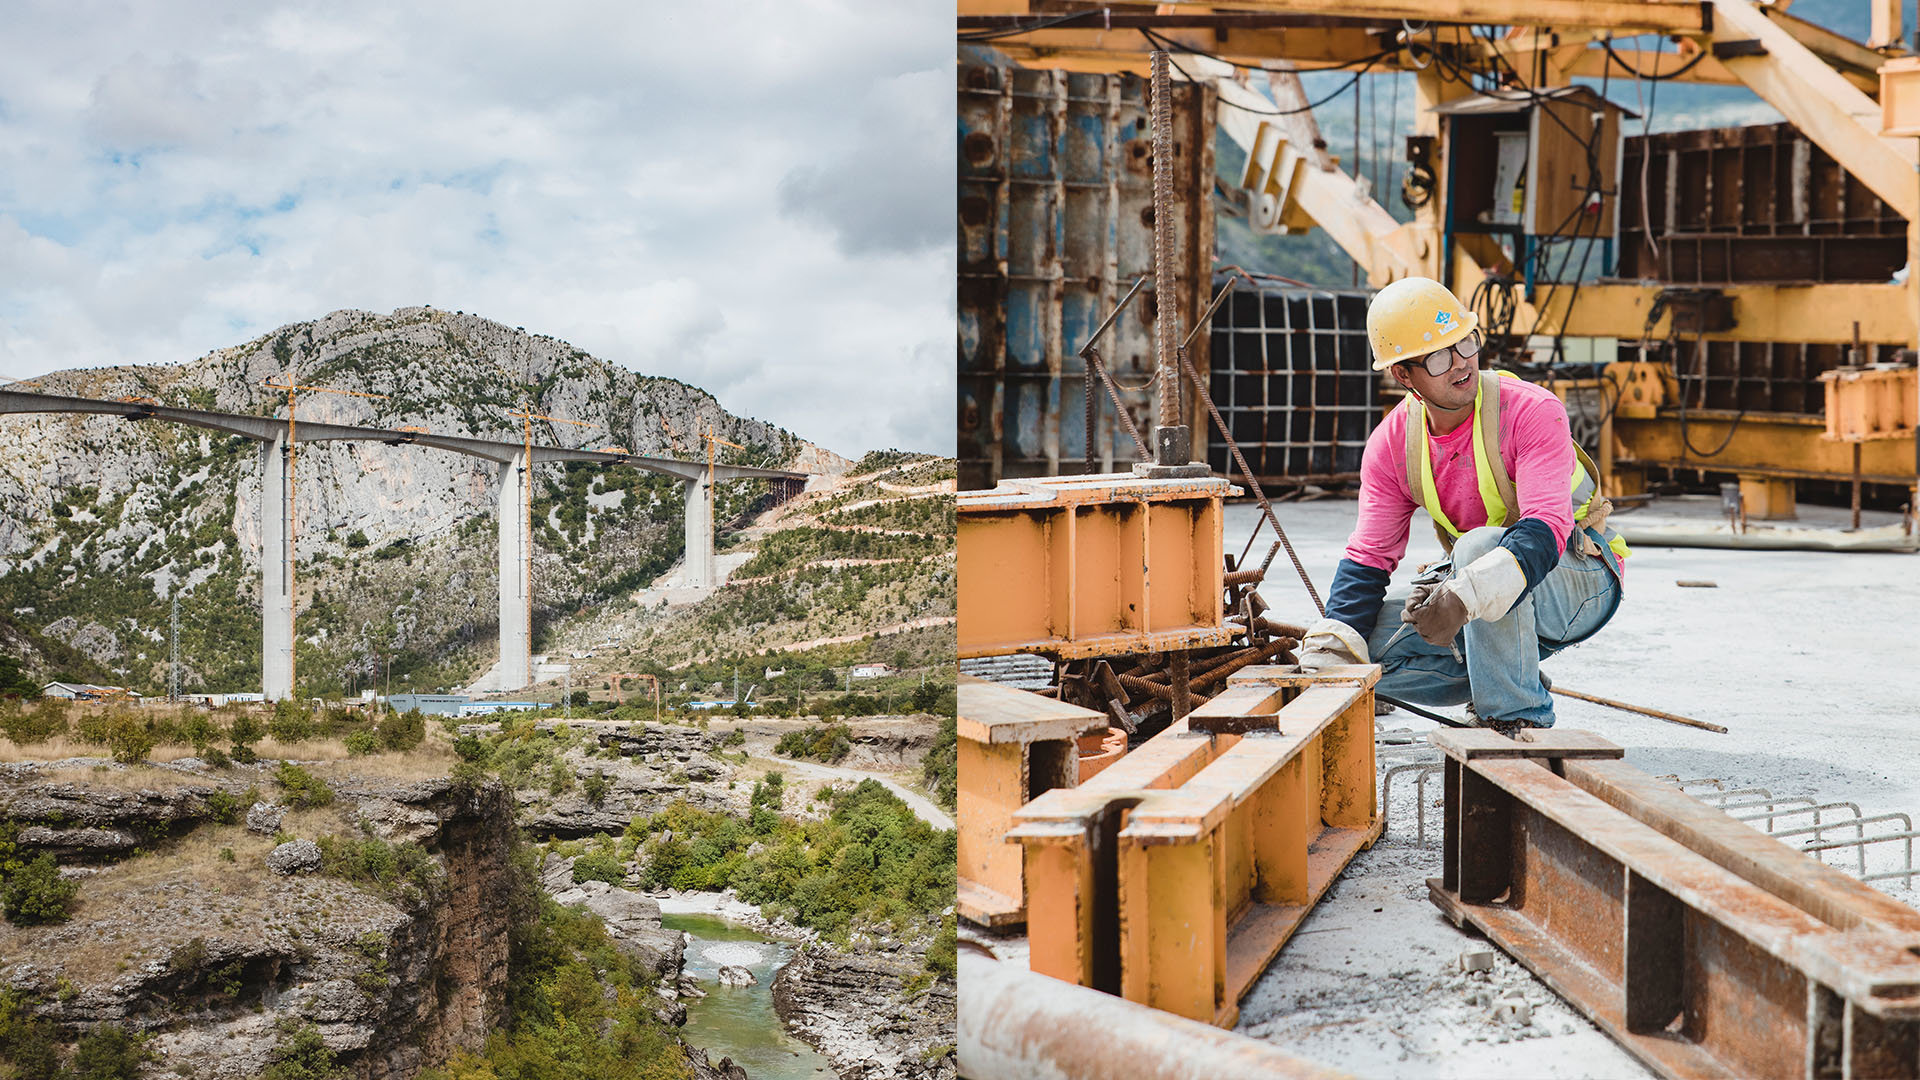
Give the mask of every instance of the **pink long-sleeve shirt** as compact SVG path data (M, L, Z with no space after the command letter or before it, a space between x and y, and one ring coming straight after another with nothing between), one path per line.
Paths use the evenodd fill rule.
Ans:
M1536 518L1551 528L1562 554L1574 523L1569 484L1576 458L1565 408L1550 390L1518 379L1501 378L1499 449L1521 505L1517 514L1509 508L1507 526L1523 518ZM1347 559L1392 573L1405 553L1416 502L1407 482L1406 445L1407 408L1394 408L1370 436L1363 457L1357 522L1346 551ZM1475 469L1476 447L1471 418L1444 436L1432 436L1430 415L1428 443L1440 506L1460 533L1488 524Z

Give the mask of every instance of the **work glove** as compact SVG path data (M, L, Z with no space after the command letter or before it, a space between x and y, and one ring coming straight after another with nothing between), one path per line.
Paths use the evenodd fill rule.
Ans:
M1364 664L1368 662L1366 640L1352 628L1338 620L1323 618L1309 627L1296 656L1300 668L1318 668L1337 665Z
M1437 646L1450 645L1469 618L1465 605L1454 591L1442 584L1417 586L1409 597L1401 616L1403 622L1411 625L1427 643Z
M1402 613L1402 621L1412 625L1425 641L1436 646L1450 645L1468 620L1476 618L1491 622L1506 616L1525 589L1525 576L1512 552L1499 546L1458 571L1447 581L1415 586Z

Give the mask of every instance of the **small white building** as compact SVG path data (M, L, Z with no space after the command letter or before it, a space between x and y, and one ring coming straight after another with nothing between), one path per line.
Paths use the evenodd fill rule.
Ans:
M140 701L143 696L124 687L77 683L56 682L48 683L42 690L42 697L57 698L69 700L106 700L110 699Z
M851 673L852 679L872 679L897 674L897 669L887 664L864 664L853 666Z

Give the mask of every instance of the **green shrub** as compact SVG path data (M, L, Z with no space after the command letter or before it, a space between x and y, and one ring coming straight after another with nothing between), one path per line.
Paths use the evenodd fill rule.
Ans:
M405 752L415 749L424 741L426 729L424 716L416 709L404 713L392 714L382 719L378 726L380 744L389 750Z
M210 746L200 755L203 761L211 767L226 769L232 764L232 760L227 753L216 746Z
M10 1075L22 1078L63 1077L56 1027L32 1014L30 1000L14 991L0 991L0 1067L11 1066L14 1071Z
M379 751L381 746L378 735L372 731L362 730L349 733L343 741L346 749L353 755L358 756L370 755Z
M140 719L128 713L116 711L109 715L105 731L107 744L115 761L125 764L133 764L143 762L156 743L155 736Z
M275 705L273 714L268 726L268 731L275 739L284 743L302 742L311 739L319 732L310 709L293 700L282 700Z
M196 754L204 759L215 741L222 735L221 730L205 715L196 710L177 725L179 736L195 748Z
M953 915L947 915L942 922L940 931L926 953L925 963L927 971L939 977L955 978L957 970L957 924Z
M334 797L332 790L325 782L302 767L290 762L282 762L276 769L274 778L285 794L289 805L295 808L305 808L330 804Z
M584 854L575 859L572 869L573 881L577 884L589 880L598 880L614 885L620 885L624 879L624 866L612 849L598 849Z
M204 937L194 937L187 942L172 949L167 961L167 970L174 974L188 974L196 971L204 965L208 956L208 951Z
M269 1065L261 1075L262 1080L333 1080L348 1074L336 1062L334 1052L327 1048L317 1027L310 1023L301 1023L284 1017L276 1025L278 1040L268 1056Z
M386 891L410 883L424 892L431 889L435 880L435 867L425 849L414 843L393 844L374 836L347 837L329 835L320 837L316 842L320 849L323 873Z
M242 711L237 713L232 721L229 733L234 749L232 755L234 760L244 764L253 762L256 758L250 747L267 733L254 715L249 712Z
M76 1080L134 1080L141 1075L142 1066L155 1058L147 1046L145 1037L135 1034L116 1024L109 1023L97 1027L81 1037L76 1047L69 1075Z
M844 722L808 729L794 730L783 735L776 747L776 753L784 756L836 762L844 758L851 749L851 730Z
M258 798L257 789L249 789L244 797L236 796L228 792L216 790L208 795L207 802L212 817L217 823L230 825L239 823Z
M582 781L583 793L589 804L597 808L602 806L611 787L611 781L603 772L595 771Z
M52 699L41 702L38 708L0 714L0 728L10 740L17 744L38 743L68 734L69 724L66 703Z
M59 876L57 865L51 853L43 853L20 868L7 874L4 884L0 884L0 907L7 919L17 925L32 925L64 921L69 917L71 904L78 890L78 882L65 880Z

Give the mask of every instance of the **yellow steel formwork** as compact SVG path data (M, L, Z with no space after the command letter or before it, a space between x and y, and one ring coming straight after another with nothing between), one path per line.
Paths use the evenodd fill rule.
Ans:
M1049 792L1017 811L1008 838L1024 847L1031 965L1034 971L1104 990L1187 1017L1227 1026L1237 1019L1237 1004L1350 858L1378 838L1383 822L1374 792L1373 690L1380 668L1360 665L1303 672L1292 666L1251 667L1231 678L1226 691L1079 788Z
M1077 784L1078 738L1083 732L1107 730L1103 714L964 675L958 685L957 754L958 777L957 904L960 915L978 924L994 927L1018 924L1026 917L1020 850L1002 842L1015 810L1046 789Z
M1233 635L1222 613L1222 507L1224 498L1240 493L1228 481L1211 477L1155 480L1123 474L1007 480L991 491L964 492L958 497L959 655L964 658L1026 651L1066 659L1225 645Z

